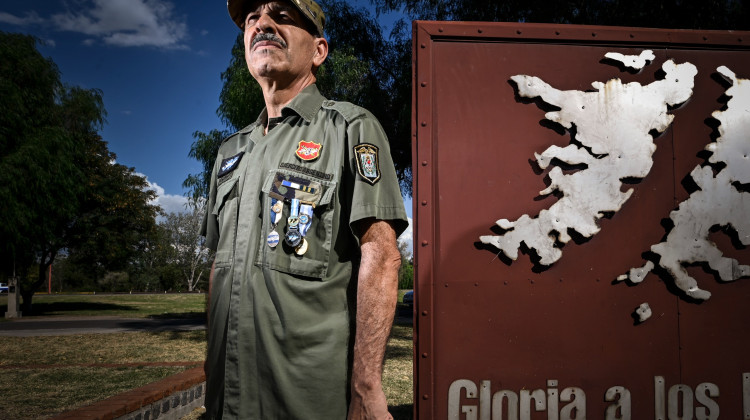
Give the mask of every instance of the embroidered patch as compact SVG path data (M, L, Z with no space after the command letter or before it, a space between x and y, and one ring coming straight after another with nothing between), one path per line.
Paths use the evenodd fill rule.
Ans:
M301 160L306 161L311 161L317 159L319 156L322 148L322 144L317 143L310 141L300 141L296 154Z
M369 183L374 185L380 178L378 151L378 147L368 143L363 143L353 147L357 163L357 169L361 177Z
M233 171L238 165L244 153L244 151L230 157L222 160L219 172L218 171L217 177L222 177L227 174Z

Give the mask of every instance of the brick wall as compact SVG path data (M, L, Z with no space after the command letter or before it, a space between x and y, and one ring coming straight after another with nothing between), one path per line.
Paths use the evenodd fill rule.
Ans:
M171 376L157 382L119 394L91 405L60 414L51 420L175 420L187 415L196 408L203 405L205 393L205 375L202 367L196 367Z

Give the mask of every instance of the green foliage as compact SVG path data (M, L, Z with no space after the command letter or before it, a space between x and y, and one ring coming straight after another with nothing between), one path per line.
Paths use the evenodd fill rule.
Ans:
M219 148L223 139L230 134L227 130L222 131L214 129L207 133L197 131L192 134L195 141L191 146L189 157L193 158L201 162L203 168L202 172L195 174L190 174L183 183L183 187L189 189L190 198L195 202L208 198L211 174Z
M404 242L398 242L398 248L401 255L401 264L398 275L398 289L413 289L414 279L414 271L412 254L407 248L408 244Z
M108 150L106 142L98 135L106 116L101 91L62 85L57 67L37 51L35 39L29 36L0 32L0 120L0 199L5 205L0 217L0 274L4 277L15 274L20 278L25 311L29 311L33 294L46 279L48 269L61 250L67 250L69 260L88 264L94 272L94 279L102 277L110 270L124 270L133 255L141 245L143 236L153 229L157 208L149 203L154 197L154 192L144 190L147 184L144 178L135 174L133 169L115 163L115 155ZM34 276L32 267L38 267Z

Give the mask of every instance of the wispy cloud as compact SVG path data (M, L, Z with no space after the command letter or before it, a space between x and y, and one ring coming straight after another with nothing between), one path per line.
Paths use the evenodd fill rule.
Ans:
M25 26L35 24L43 23L45 21L35 12L28 12L25 16L21 17L17 16L4 12L0 12L0 22L20 26Z
M79 33L91 37L84 41L84 45L91 45L97 42L124 47L139 47L144 46L168 49L187 49L185 42L188 33L185 16L175 16L173 3L166 0L80 0L65 4L74 5L74 9L69 6L66 11L54 14L48 18L41 18L37 12L29 12L22 16L17 16L0 11L0 22L21 26L45 24L57 30Z
M174 17L174 5L170 2L162 0L93 0L91 7L83 7L79 10L56 14L50 18L58 29L77 32L97 37L107 44L119 46L150 46L171 49L183 49L187 47L183 43L187 35L187 26L183 18Z

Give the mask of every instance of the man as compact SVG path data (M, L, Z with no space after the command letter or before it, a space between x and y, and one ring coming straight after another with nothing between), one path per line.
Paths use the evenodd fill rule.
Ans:
M323 36L324 14L313 0L244 1L228 0L229 15L244 32L245 55L249 70L262 89L266 107L254 123L226 139L221 145L214 168L204 230L209 245L217 251L210 283L206 406L208 418L279 419L390 419L381 381L382 363L395 308L400 257L395 239L408 225L385 134L371 113L351 104L326 100L315 87L316 73L328 54L328 44Z

